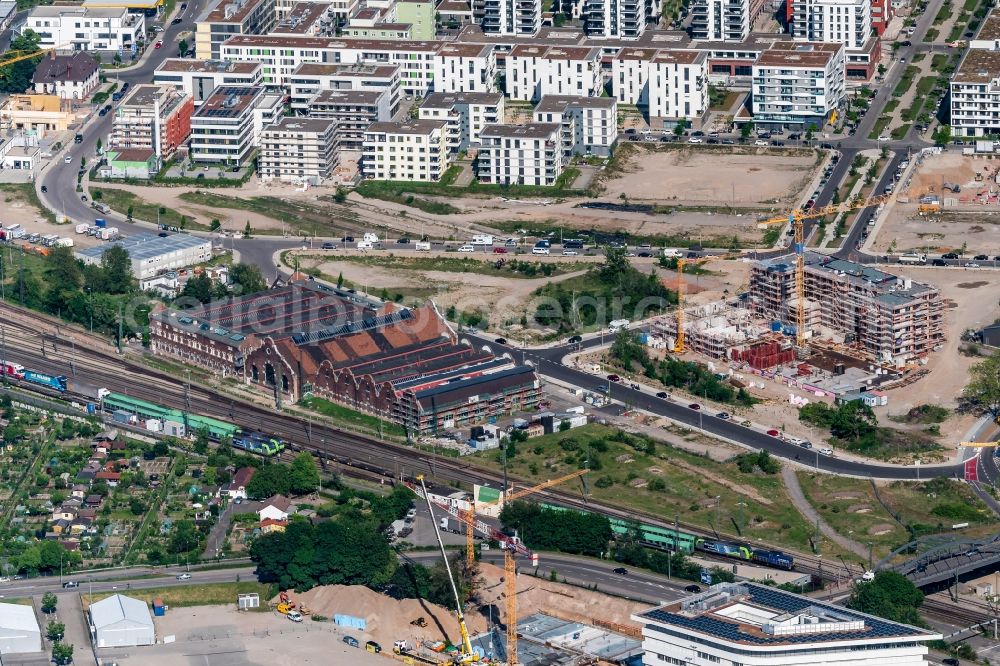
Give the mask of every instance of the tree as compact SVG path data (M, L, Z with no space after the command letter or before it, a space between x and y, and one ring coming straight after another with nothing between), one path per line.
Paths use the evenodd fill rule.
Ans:
M196 453L203 455L209 450L209 434L206 428L201 428L196 434L196 438L193 447Z
M60 641L64 637L65 631L65 627L64 623L53 621L49 621L46 627L46 637L51 641Z
M850 608L889 620L919 626L925 625L917 610L923 602L924 594L904 576L894 571L883 571L876 574L873 580L856 584L853 592L846 605Z
M43 596L41 604L41 609L43 613L48 614L54 613L57 607L58 600L55 594L51 592L46 592Z
M754 129L753 123L749 122L745 122L741 128L741 136L744 140L749 139Z
M814 136L816 129L817 129L815 123L811 123L807 128L806 132L805 137L806 142L811 142Z
M950 125L940 125L933 134L932 138L936 145L937 144L947 145L951 140L952 131Z
M267 289L267 283L261 272L260 267L255 264L250 264L238 263L231 268L230 273L230 281L234 284L233 291L237 294L250 294L260 292Z
M264 499L277 494L290 493L290 481L287 466L280 464L267 464L256 471L246 488L249 497L255 499Z
M334 196L334 200L338 203L344 203L347 199L348 192L345 187L338 186Z
M221 228L221 224L220 220L216 219L212 219L210 225L210 231L214 231L213 232L217 231Z
M52 653L52 658L54 663L61 666L72 663L74 647L72 645L61 642L57 642L53 644Z
M338 276L337 283L337 287L338 289L342 288L344 284L344 279L342 271Z
M145 511L145 505L140 499L136 497L132 497L129 502L130 506L130 512L134 515L138 516L142 515Z
M0 68L0 92L15 94L24 93L32 84L32 79L36 68L42 57L41 54L35 57L26 59ZM31 29L25 29L22 34L12 39L6 54L11 56L18 55L27 55L39 51L40 36Z
M127 250L117 245L113 245L102 254L101 265L104 275L106 291L111 294L123 294L131 291L133 275L130 257Z
M963 390L963 397L970 402L978 406L995 418L1000 417L1000 354L994 354L974 365L969 370L970 378Z
M607 543L612 537L610 522L606 516L594 514L547 509L533 503L515 501L505 505L500 517L503 526L515 529L524 542L532 548L552 550L571 553L599 556L607 549Z
M202 304L206 304L212 299L213 293L213 283L210 277L204 273L193 275L188 280L179 296L186 299L192 299Z
M252 229L249 221L247 221L244 228L243 235L244 239L250 239L252 234Z
M182 38L178 43L178 50L181 57L185 56L187 52L189 47L187 41Z
M184 553L189 552L197 548L200 542L200 536L196 528L195 523L191 520L179 520L174 526L168 546L168 551L172 553Z
M294 494L300 495L313 492L319 488L320 482L320 475L313 456L310 453L304 452L297 455L292 463L288 474L289 478L289 491Z
M679 137L684 135L685 130L686 130L689 122L685 119L680 119L676 124L673 131L674 131L675 136Z

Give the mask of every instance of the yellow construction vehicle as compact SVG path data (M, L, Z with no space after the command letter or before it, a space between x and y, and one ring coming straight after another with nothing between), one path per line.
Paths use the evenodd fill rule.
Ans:
M995 447L1000 446L1000 441L992 441L990 442L961 442L960 445L961 447L972 448L991 448Z
M293 611L294 604L284 602L277 604L276 608L277 612L287 615L292 609Z
M918 212L927 214L930 213L941 213L941 207L940 203L922 203L918 205Z

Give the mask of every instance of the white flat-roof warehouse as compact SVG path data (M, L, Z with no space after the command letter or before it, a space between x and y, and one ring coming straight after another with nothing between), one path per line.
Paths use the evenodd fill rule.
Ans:
M42 648L40 629L32 606L8 603L0 603L0 655L40 652Z
M90 619L90 627L94 644L97 648L148 645L155 644L155 630L151 614L146 603L138 599L117 594L91 604L89 609Z
M150 234L136 234L125 239L94 247L77 250L74 256L88 264L98 264L106 250L114 245L122 246L130 254L133 274L138 280L153 277L162 272L190 266L208 261L213 257L211 240L186 234L174 234L164 237L155 236Z

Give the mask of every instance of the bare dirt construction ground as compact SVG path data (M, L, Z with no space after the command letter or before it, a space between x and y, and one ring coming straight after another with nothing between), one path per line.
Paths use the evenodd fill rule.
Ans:
M62 237L68 237L73 239L75 247L88 247L101 243L98 239L85 235L76 235L72 224L54 224L44 217L38 209L19 192L4 190L0 190L0 199L3 209L0 221L7 226L19 223L29 234L36 233L43 235L57 234Z
M318 623L307 619L301 623L294 623L276 612L240 612L231 607L215 606L170 609L165 616L154 618L158 645L98 650L103 663L116 663L122 666L297 666L301 664L325 665L330 664L388 665L394 662L389 656L370 654L364 650L364 633L351 630L345 631L330 622ZM346 635L353 635L362 645L358 648L350 647L341 640ZM175 642L161 644L166 637L173 637ZM387 650L391 650L392 640L385 646Z
M751 206L784 203L790 204L802 193L814 174L820 160L813 151L797 150L776 151L763 148L738 148L686 147L654 148L643 146L618 149L630 151L619 158L622 173L603 181L605 197L615 199L623 195L630 200L653 201L719 206Z
M950 251L966 247L967 255L986 254L991 256L1000 255L1000 205L998 199L1000 188L996 181L1000 167L1000 162L980 156L967 156L951 153L927 156L915 172L908 190L901 194L910 201L897 203L882 223L871 247L873 252L886 252L893 244L896 251L918 250L933 253ZM918 198L927 194L937 194L942 200L954 198L956 205L944 207L940 214L920 214L918 210ZM958 193L943 190L944 183L958 184L962 190Z

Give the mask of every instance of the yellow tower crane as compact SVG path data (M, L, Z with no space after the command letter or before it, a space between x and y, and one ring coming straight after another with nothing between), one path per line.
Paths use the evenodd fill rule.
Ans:
M737 258L740 254L729 253L724 255L716 255L701 257L695 259L677 258L676 268L678 277L677 294L678 301L675 315L677 332L673 352L682 354L685 350L684 313L684 304L686 300L686 282L683 275L685 266L689 264L702 264L710 261L732 259Z
M773 217L759 222L757 227L764 228L778 224L791 224L794 232L795 272L796 312L796 345L801 348L805 346L805 315L804 258L805 245L804 238L804 219L815 219L880 205L893 199L893 194L871 197L866 199L858 198L848 202L809 209L798 209L786 214Z

